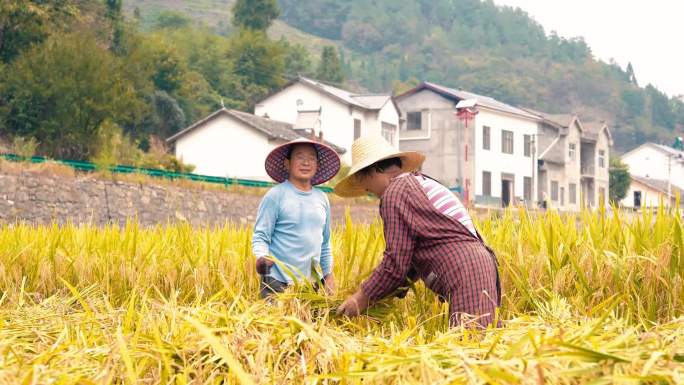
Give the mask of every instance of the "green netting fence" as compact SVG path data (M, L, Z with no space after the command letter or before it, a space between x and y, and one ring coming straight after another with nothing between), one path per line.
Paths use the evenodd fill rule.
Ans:
M269 182L236 178L231 178L211 176L189 173L182 173L169 171L160 169L146 168L123 165L109 166L109 171L113 173L131 174L134 173L142 174L165 179L176 180L182 179L201 182L226 185L234 185L265 188L272 187L275 183ZM50 162L67 166L82 172L93 172L99 169L97 165L91 162L70 160L58 160L36 156L28 158L13 154L0 154L2 158L9 161L18 162L43 163ZM327 193L331 193L333 188L326 186L315 186L319 189Z

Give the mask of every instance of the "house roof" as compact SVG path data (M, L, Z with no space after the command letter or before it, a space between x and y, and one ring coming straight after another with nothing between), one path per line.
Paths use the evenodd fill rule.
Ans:
M549 162L560 164L565 164L565 150L560 140L554 140L552 144L540 154L539 159Z
M248 113L231 109L221 108L203 119L180 131L167 139L167 142L174 142L183 136L200 127L212 120L222 115L226 115L247 125L267 135L269 139L278 139L286 141L291 141L302 137L299 132L293 129L293 125L288 123L274 120L267 118L261 117ZM340 154L346 153L345 149L327 141L323 142Z
M570 127L574 122L577 118L577 116L569 114L543 114L542 117L563 127Z
M667 146L654 143L648 142L641 145L636 148L629 151L622 156L622 159L630 155L641 148L646 146L651 147L659 151L668 155L672 155L676 157L680 156L684 159L684 152Z
M668 184L668 180L655 179L631 175L632 179L638 182L662 193L667 195ZM670 184L671 197L675 197L677 193L684 199L684 190L678 187L673 184Z
M605 129L609 139L611 146L613 141L612 135L606 123L602 122L588 122L583 124L585 129L582 135L583 138L593 140L593 141L597 140L600 132Z
M379 110L392 100L391 94L358 94L329 85L319 81L301 76L294 79L281 88L266 96L264 100L270 97L284 89L294 84L299 83L303 84L330 96L339 101L348 105L367 110Z
M358 95L353 95L352 98L358 102L366 106L370 109L377 110L382 109L391 99L391 95L379 94L360 94Z
M480 95L470 92L455 89L428 82L424 82L416 87L396 97L398 99L411 95L424 89L429 89L449 99L455 100L457 101L469 99L476 99L478 105L498 111L516 115L533 120L539 120L540 117L523 109L509 105L487 96Z

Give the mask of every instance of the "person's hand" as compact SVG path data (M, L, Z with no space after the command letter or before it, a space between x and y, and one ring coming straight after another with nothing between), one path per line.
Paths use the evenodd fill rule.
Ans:
M332 273L331 273L324 277L324 288L327 295L334 295L336 291L336 285L334 277Z
M274 263L274 262L266 257L258 257L256 263L256 269L257 273L261 275L265 275L269 273L271 267Z
M361 289L360 289L347 299L343 304L338 307L336 314L339 315L344 315L349 317L353 317L358 315L367 308L371 300L365 295Z

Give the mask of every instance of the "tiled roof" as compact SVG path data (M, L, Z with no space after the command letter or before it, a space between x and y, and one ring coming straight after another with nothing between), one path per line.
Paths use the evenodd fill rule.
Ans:
M575 118L575 116L574 115L566 114L543 114L542 117L563 127L569 127L572 123Z
M604 127L607 129L607 125L603 122L587 122L582 124L585 129L582 136L583 138L587 138L593 140L597 140L599 134ZM611 135L608 129L608 136L612 139Z
M356 95L352 96L354 100L366 106L370 109L380 110L385 104L389 102L391 99L390 95L376 94L369 94L367 95Z
M631 175L631 178L636 181L654 189L666 195L667 195L668 184L668 180L655 179ZM671 197L676 196L677 192L684 200L684 190L681 189L673 184L670 184Z
M558 164L565 164L565 150L562 145L562 141L555 141L549 148L544 150L540 157L541 160Z
M172 142L206 123L223 114L230 116L265 134L272 139L279 139L289 141L303 137L300 133L293 129L292 125L288 123L257 116L252 114L240 111L222 108L216 111L205 118L199 121L168 138L166 142ZM345 149L326 141L323 142L332 148L340 154L346 153Z
M227 113L255 128L267 134L272 138L282 139L287 141L294 140L300 137L292 128L291 124L274 120L235 110L227 110Z
M541 118L536 115L517 107L512 106L487 96L480 95L470 92L455 89L428 82L423 82L422 87L430 89L447 96L451 96L452 98L461 100L470 99L476 99L478 104L492 109L529 118L529 119L538 120Z
M311 79L304 77L300 77L297 79L303 83L318 89L350 105L369 110L379 110L391 99L391 95L387 94L356 94L327 84Z

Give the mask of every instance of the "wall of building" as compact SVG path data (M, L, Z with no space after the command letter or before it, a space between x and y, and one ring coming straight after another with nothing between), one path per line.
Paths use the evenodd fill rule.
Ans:
M397 100L402 120L400 148L405 151L418 151L424 153L427 157L423 167L424 172L448 186L464 188L466 180L472 175L472 130L473 122L470 123L471 128L469 136L462 124L454 115L454 105L452 101L425 89L416 93ZM421 130L406 130L407 113L422 111ZM469 160L465 158L465 149L467 145L471 152Z
M271 181L264 169L264 161L268 153L275 147L275 143L270 143L266 135L244 124L225 114L220 115L178 139L175 145L176 157L189 164L195 165L194 173L212 176L261 180Z
M565 195L564 204L561 206L561 199L560 188L567 185L565 174L565 166L557 163L545 162L542 168L544 176L545 177L540 179L540 194L545 192L548 208L555 208L565 210L568 203L568 187L565 187ZM554 198L552 194L552 182L557 182L559 187L558 196Z
M596 147L596 189L595 194L597 201L597 205L601 204L600 199L603 197L603 205L609 205L609 176L610 154L610 139L605 131L602 131L598 136ZM603 150L605 155L604 159L603 168L599 163L599 151ZM601 195L602 190L604 191L603 196Z
M666 194L660 192L635 180L632 180L625 197L620 203L622 207L629 208L635 208L634 203L634 196L635 192L641 192L641 204L640 208L657 207L663 202L663 204L668 205ZM671 204L675 204L674 199L672 199Z
M664 180L668 180L668 157L664 152L649 145L644 145L639 148L627 154L620 159L629 166L630 173L638 176ZM683 189L684 189L684 162L679 162L671 159L670 164L671 167L670 176L671 183Z
M579 211L581 207L581 138L582 132L576 123L568 129L568 133L565 139L564 147L565 168L564 173L563 184L566 190L566 201L563 210ZM575 196L574 203L571 202L570 195L570 184L575 184ZM574 158L570 158L570 144L575 144L575 153Z
M35 223L85 223L97 225L120 223L136 219L141 225L152 225L179 222L187 222L196 226L223 224L227 222L249 225L253 224L263 191L252 189L238 193L234 187L213 186L209 188L179 186L172 183L158 184L96 179L91 176L53 176L36 174L29 172L12 173L0 172L0 220L5 222L24 221ZM344 200L331 196L332 216L334 224L344 224L346 207L350 207L352 218L357 221L371 222L377 215L377 203L362 204Z
M353 141L354 125L354 119L361 119L363 129L365 118L362 111L355 111L337 100L327 95L301 83L295 83L255 105L255 116L267 116L272 119L295 124L298 117L298 111L320 111L320 129L323 133L324 139L348 150L341 158L346 163L351 164L351 145ZM302 102L298 105L298 101Z
M378 118L378 111L369 111L356 107L350 106L326 94L301 83L295 83L288 87L260 102L255 107L255 115L260 116L267 115L272 119L295 124L298 116L298 111L309 111L320 110L320 128L326 140L346 149L347 151L342 157L343 162L351 165L351 147L354 140L354 119L359 119L361 123L361 135L380 134L380 121L384 120L398 126L398 114L392 106L385 106ZM301 100L301 105L296 104Z
M376 124L378 129L378 133L381 133L382 125L383 121L384 122L395 126L394 139L391 143L395 148L399 148L399 113L397 109L390 99L383 107L379 112L375 114L377 116L377 120Z
M474 189L476 196L476 203L479 199L485 205L493 205L502 198L502 174L514 174L514 195L516 200L523 199L524 183L524 177L532 178L536 167L536 160L533 153L531 157L524 157L524 135L534 136L537 132L537 122L481 108L475 120L475 162ZM502 152L502 130L512 131L514 136L513 154L506 154ZM491 197L483 196L483 171L491 171ZM483 126L490 126L490 150L483 150ZM536 188L532 182L532 197L536 196Z

